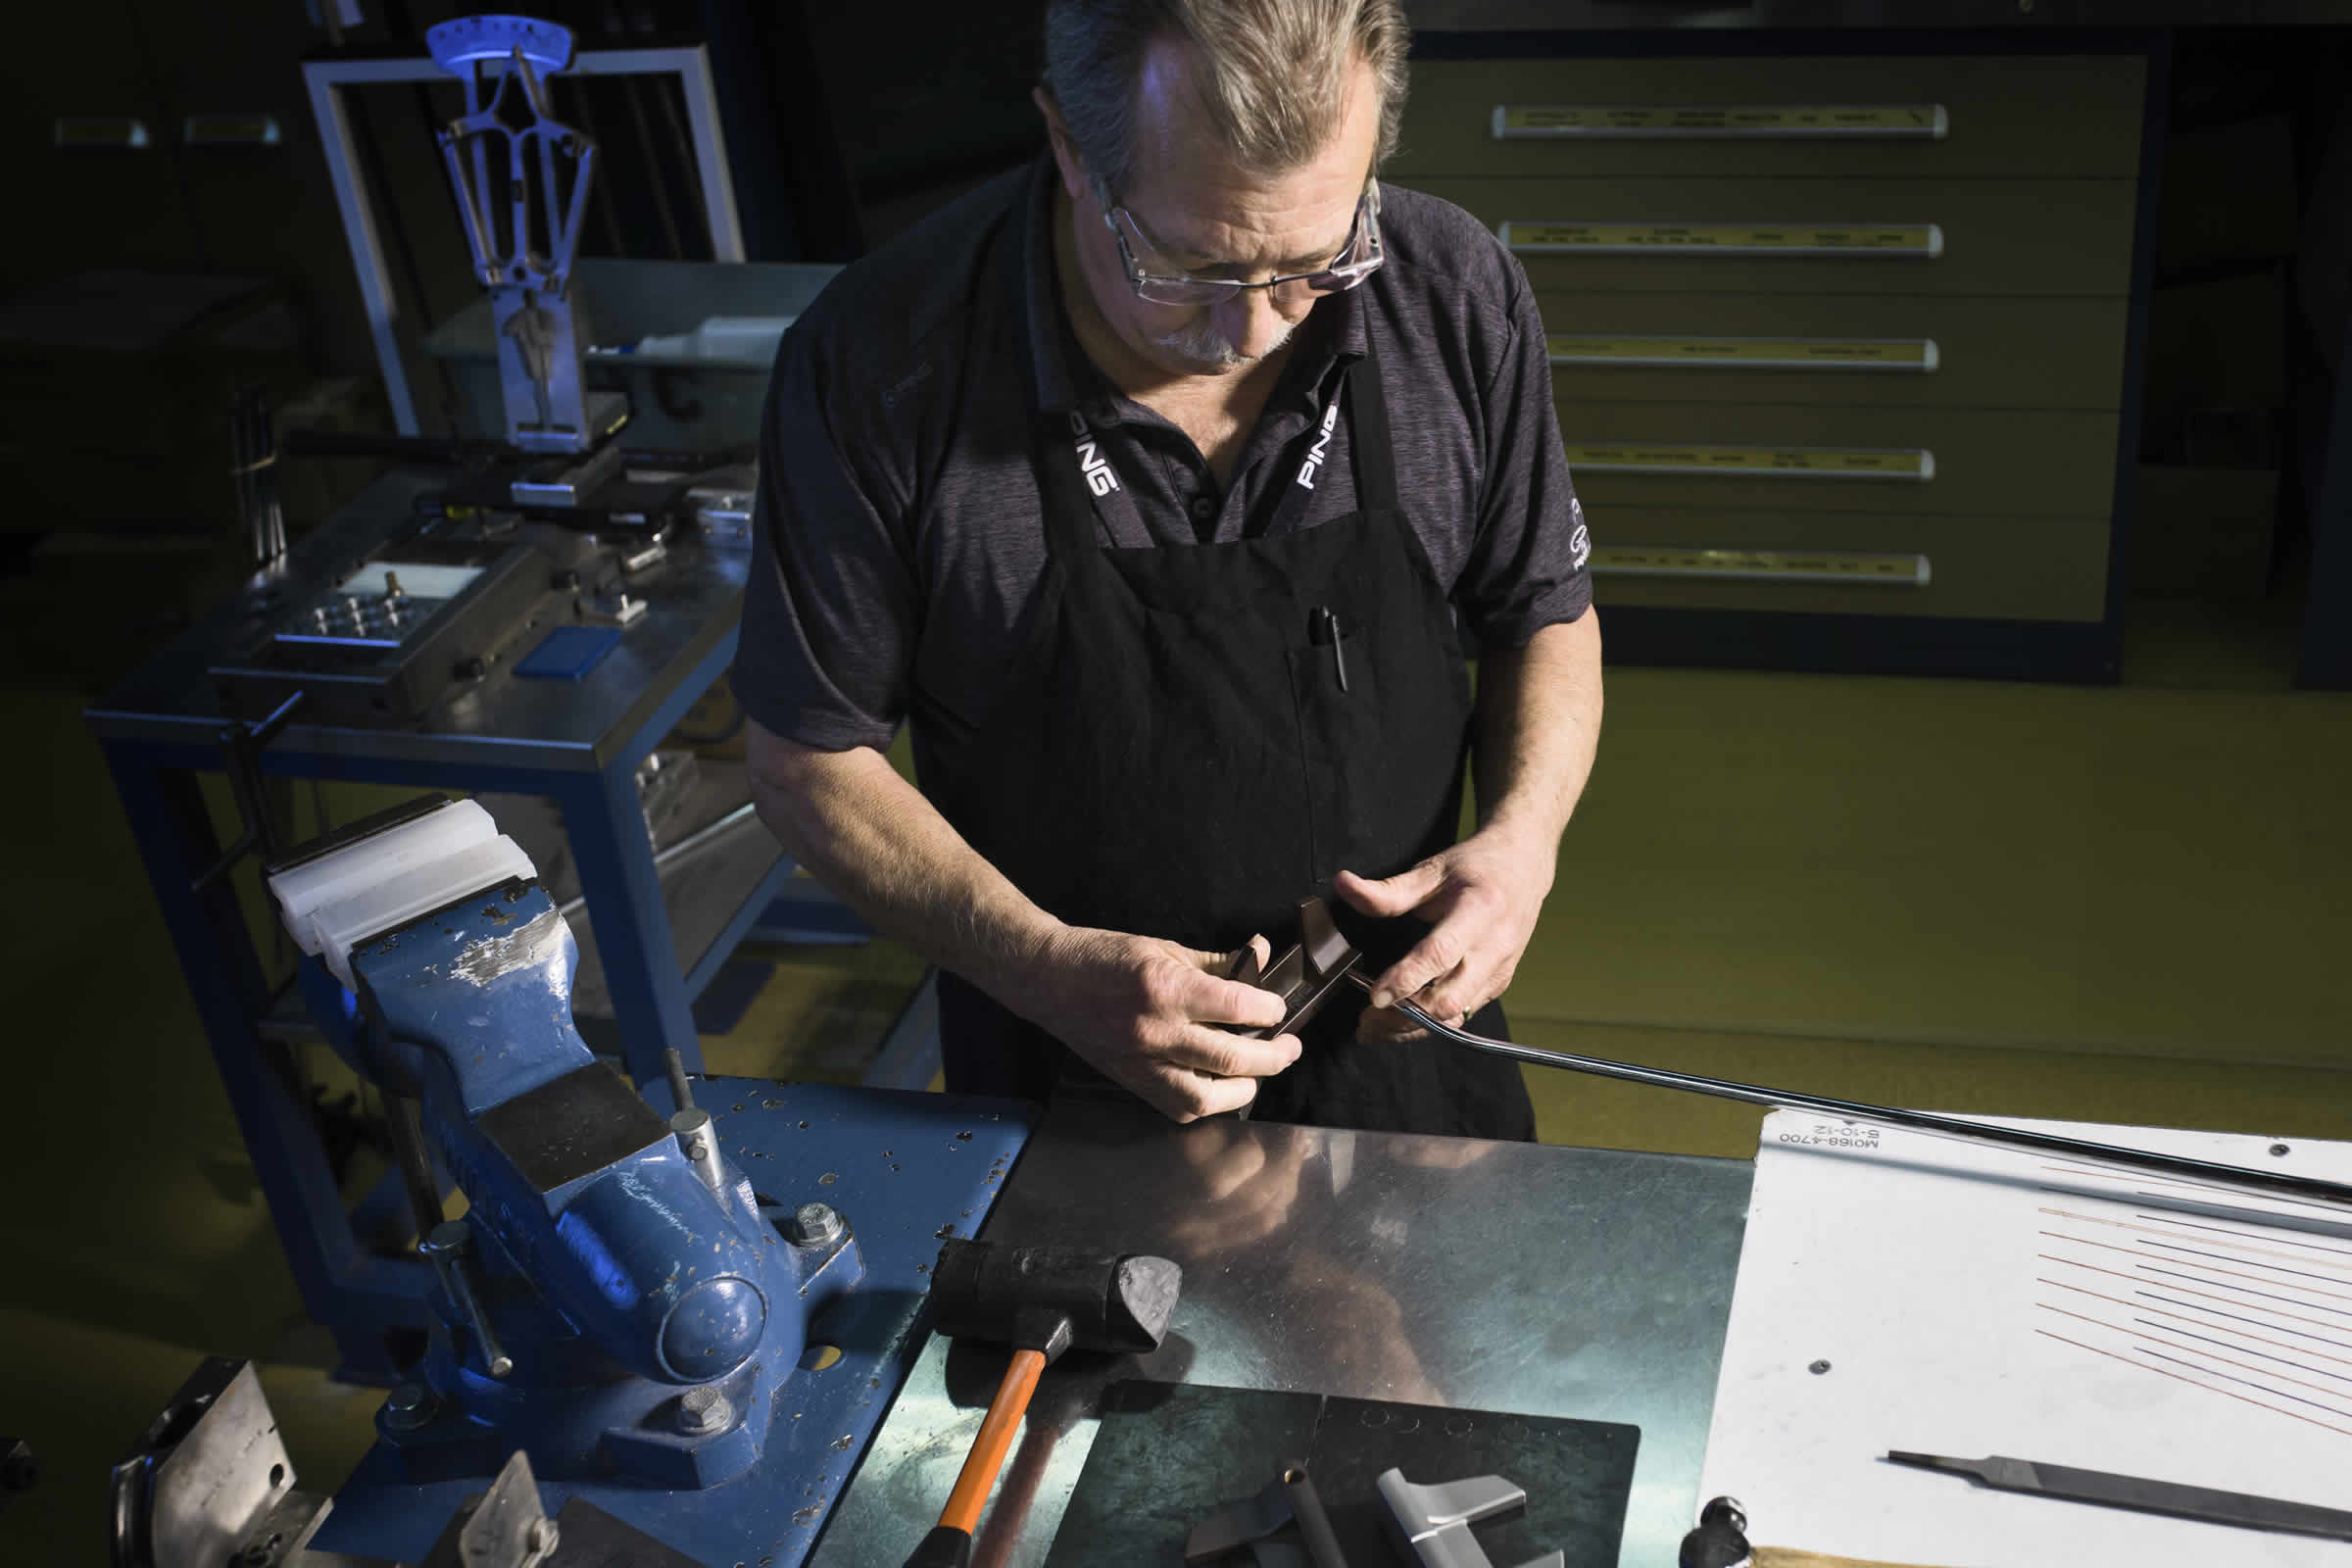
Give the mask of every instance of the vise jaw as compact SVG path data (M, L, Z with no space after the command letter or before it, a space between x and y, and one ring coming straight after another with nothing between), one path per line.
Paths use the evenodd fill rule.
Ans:
M554 900L476 804L449 804L279 870L270 880L293 931L352 988L365 1025L354 1066L383 1087L420 1100L425 1138L470 1202L466 1221L439 1226L423 1248L438 1269L437 1324L416 1384L397 1391L378 1426L416 1480L489 1473L516 1446L549 1478L626 1473L668 1487L708 1486L747 1469L760 1455L775 1391L799 1362L811 1317L862 1272L847 1230L807 1246L780 1237L760 1198L703 1131L693 1158L662 1116L580 1040L569 1007L578 948ZM356 934L389 909L398 923Z

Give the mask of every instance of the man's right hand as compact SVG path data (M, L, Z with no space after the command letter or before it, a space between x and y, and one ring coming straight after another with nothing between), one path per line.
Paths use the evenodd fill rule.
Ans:
M1093 928L1068 927L1048 944L1019 997L1004 999L1101 1071L1179 1123L1241 1107L1254 1100L1258 1079L1278 1073L1298 1059L1301 1044L1290 1034L1260 1042L1231 1030L1279 1025L1287 1014L1283 1000L1271 991L1221 977L1237 956L1195 951L1172 942Z

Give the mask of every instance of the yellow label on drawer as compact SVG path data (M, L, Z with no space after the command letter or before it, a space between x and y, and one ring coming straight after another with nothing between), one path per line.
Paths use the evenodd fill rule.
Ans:
M1554 366L1637 368L1677 367L1700 368L1875 370L1931 371L1937 368L1940 353L1934 340L1822 339L1755 337L1699 338L1669 335L1594 335L1557 334L1546 336L1548 356Z
M1801 138L1832 137L1938 139L1948 133L1948 115L1941 104L1873 106L1820 105L1668 106L1664 105L1497 105L1493 112L1492 129L1494 139L1591 137L1720 137Z
M277 146L283 142L282 130L275 117L267 115L240 115L199 114L186 117L183 122L183 140L193 146Z
M1795 477L1928 480L1935 476L1935 461L1931 451L1912 449L1764 448L1709 445L1654 444L1631 445L1564 444L1564 450L1571 468L1592 471L1739 477Z
M53 122L53 146L62 149L111 148L116 149L144 149L150 145L150 137L145 122L130 118L60 118Z
M1865 255L1886 258L1935 258L1942 255L1943 239L1939 224L1887 224L1742 223L1676 224L1505 220L1497 232L1505 245L1522 254L1698 253L1788 256Z
M1591 570L1602 575L1696 577L1713 579L1856 583L1923 587L1932 581L1931 563L1925 555L1899 554L1737 550L1600 545L1592 552Z

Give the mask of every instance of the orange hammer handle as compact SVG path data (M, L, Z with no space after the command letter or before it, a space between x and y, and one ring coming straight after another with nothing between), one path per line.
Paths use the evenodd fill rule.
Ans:
M1015 1350L942 1513L939 1525L970 1535L976 1532L982 1509L1047 1362L1045 1353L1036 1349Z

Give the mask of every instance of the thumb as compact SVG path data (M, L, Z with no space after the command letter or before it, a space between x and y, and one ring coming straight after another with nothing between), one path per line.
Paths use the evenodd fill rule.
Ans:
M1287 1014L1281 996L1261 983L1272 954L1269 940L1258 933L1242 949L1222 953L1181 949L1188 960L1211 980L1212 990L1203 994L1202 1010L1194 1014L1199 1019L1247 1027L1278 1025ZM1214 994L1216 1001L1208 1002L1204 997Z
M1384 917L1405 913L1421 906L1444 886L1446 873L1442 859L1433 857L1395 876L1377 880L1365 878L1342 869L1334 882L1338 892L1361 913Z
M1263 934L1253 935L1242 948L1221 952L1183 948L1179 950L1191 965L1216 978L1235 980L1248 984L1262 974L1271 960L1271 944Z

